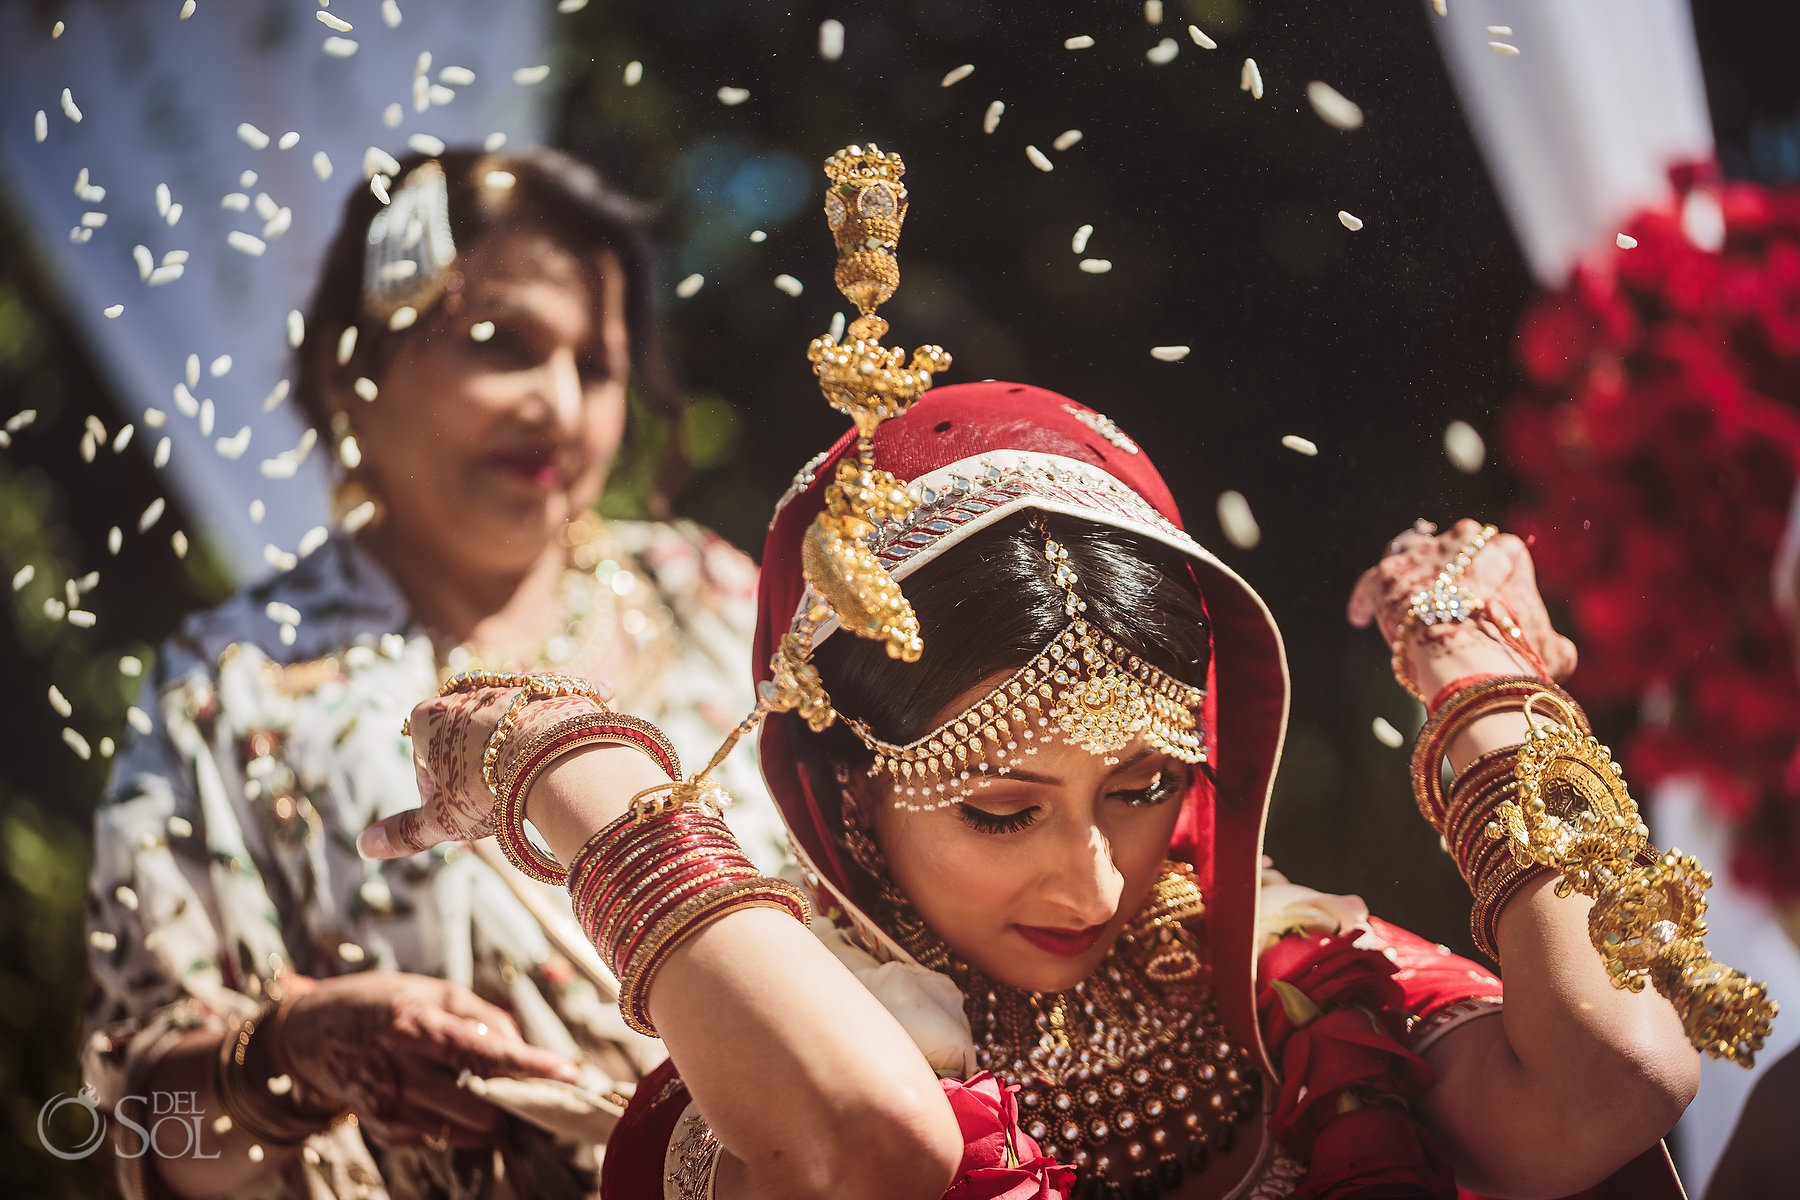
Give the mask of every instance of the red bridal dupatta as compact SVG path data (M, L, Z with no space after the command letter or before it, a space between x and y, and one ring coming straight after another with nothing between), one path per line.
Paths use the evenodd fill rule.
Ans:
M874 438L876 466L911 482L918 508L909 518L879 527L870 542L885 567L898 580L1010 513L1032 508L1136 532L1185 555L1210 617L1213 648L1202 718L1211 770L1199 773L1176 826L1169 857L1192 863L1208 903L1207 925L1218 1010L1228 1030L1253 1051L1263 1067L1265 1121L1248 1129L1271 1143L1270 1125L1306 1125L1305 1114L1282 1113L1281 1060L1264 1037L1281 1022L1266 985L1259 991L1258 901L1263 875L1263 838L1272 782L1282 748L1289 706L1289 677L1281 636L1263 600L1239 576L1186 534L1171 494L1146 453L1104 416L1051 391L1019 384L989 382L940 387L925 394L905 416L882 423ZM1382 976L1364 995L1379 996L1400 1038L1498 999L1499 983L1484 969L1381 921L1368 921L1364 949L1350 955L1345 938L1282 939L1261 966L1275 964L1313 995L1333 992L1344 979L1336 964ZM812 736L798 717L784 712L767 717L760 739L761 766L821 907L848 911L866 931L874 925L856 905L838 840L799 765L799 739ZM768 660L798 614L805 591L799 549L838 461L855 452L855 435L848 434L806 466L778 506L764 546L753 670L759 683L769 678ZM604 1200L658 1200L663 1196L665 1154L689 1099L672 1062L645 1079L609 1143L603 1176ZM1650 1198L1682 1195L1658 1145L1593 1194ZM1357 1159L1381 1154L1379 1131L1369 1130L1340 1147L1319 1145L1352 1172L1383 1168ZM1351 1196L1357 1191L1302 1191L1300 1195ZM1053 1182L1038 1195L1063 1195Z

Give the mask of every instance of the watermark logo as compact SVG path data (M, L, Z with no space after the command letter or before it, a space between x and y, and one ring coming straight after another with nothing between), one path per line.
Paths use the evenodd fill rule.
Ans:
M58 1094L39 1109L36 1132L45 1151L62 1160L79 1160L91 1156L106 1139L109 1126L114 1123L131 1136L120 1136L116 1152L120 1158L137 1159L150 1152L161 1158L217 1159L220 1151L207 1152L204 1140L204 1113L199 1107L196 1091L161 1091L123 1096L108 1114L101 1111L96 1094L85 1085L79 1094Z

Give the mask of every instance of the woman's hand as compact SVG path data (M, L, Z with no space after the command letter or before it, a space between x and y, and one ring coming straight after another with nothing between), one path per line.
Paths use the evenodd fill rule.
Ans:
M1416 528L1397 536L1382 560L1359 577L1348 603L1348 619L1359 628L1373 624L1391 647L1416 592L1430 589L1438 574L1481 529L1480 523L1465 518L1443 535ZM1537 585L1528 549L1518 537L1501 532L1476 554L1462 578L1463 586L1522 631L1525 643L1538 654L1554 679L1564 678L1576 668L1577 647L1553 628ZM1407 634L1406 659L1412 678L1427 695L1455 678L1475 673L1536 673L1534 664L1498 636L1491 624L1479 620L1426 626L1415 622Z
M442 1142L461 1147L487 1146L499 1125L500 1111L459 1086L457 1080L464 1070L480 1077L541 1077L573 1082L575 1068L550 1052L526 1043L508 1014L458 985L421 975L393 972L369 972L323 980L290 1006L278 1032L279 1052L300 1085L332 1108L352 1110L375 1141L389 1145Z
M483 778L482 761L487 742L518 690L487 688L431 698L415 707L408 721L414 748L413 759L421 800L418 808L392 815L365 829L358 839L358 850L365 858L386 859L420 853L446 841L469 841L492 835L495 798ZM565 717L593 710L592 703L584 697L573 696L534 701L526 706L502 748L498 776L503 778L512 758L530 741L532 732Z

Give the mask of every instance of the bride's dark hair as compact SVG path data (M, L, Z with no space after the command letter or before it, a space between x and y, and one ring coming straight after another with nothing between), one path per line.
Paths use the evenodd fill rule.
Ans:
M889 658L879 643L842 634L829 638L817 651L816 662L836 710L864 721L883 739L903 744L928 731L941 709L985 678L1022 667L1067 623L1063 594L1045 557L1040 522L1066 547L1091 624L1140 657L1182 681L1204 688L1210 652L1204 607L1183 555L1141 535L1073 518L1020 512L974 535L906 578L902 585L919 618L925 649L920 661L908 665ZM821 747L830 758L844 764L866 764L872 757L852 733L834 725Z

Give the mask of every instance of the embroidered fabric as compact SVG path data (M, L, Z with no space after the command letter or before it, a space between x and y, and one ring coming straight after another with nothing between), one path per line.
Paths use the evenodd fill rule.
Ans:
M663 1200L712 1200L718 1160L721 1148L697 1105L690 1102L677 1123L665 1155Z

